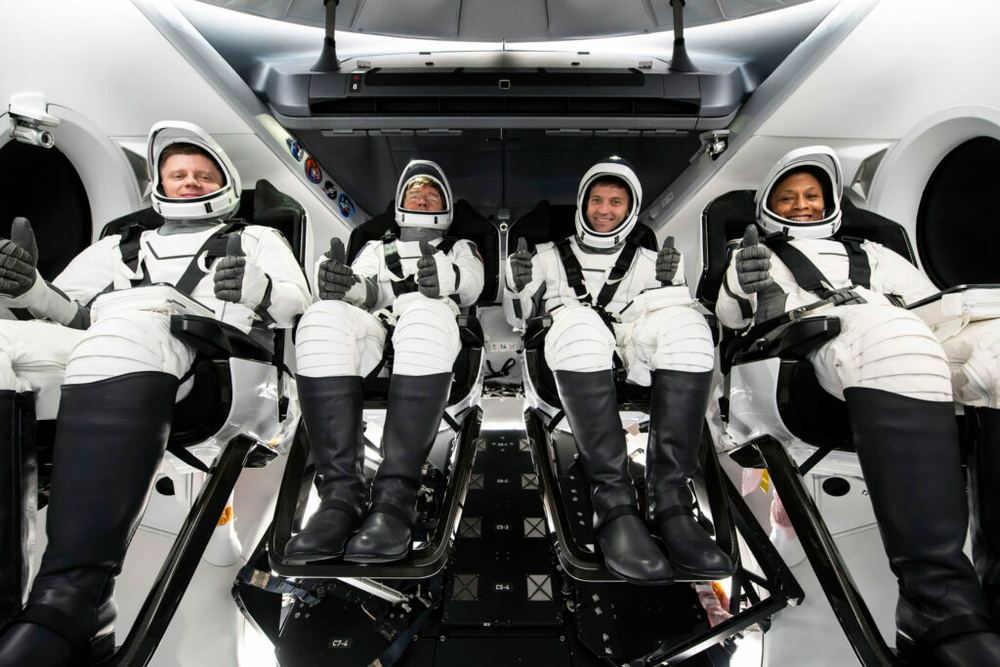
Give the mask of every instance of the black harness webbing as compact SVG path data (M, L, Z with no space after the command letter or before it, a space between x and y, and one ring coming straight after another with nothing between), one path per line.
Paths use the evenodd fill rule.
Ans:
M418 287L414 275L404 277L396 242L397 238L390 229L381 238L383 245L383 253L388 271L398 279L390 280L394 296L397 296L417 291ZM447 255L454 246L458 239L448 237L444 237L435 249Z
M580 300L603 311L614 297L624 276L631 267L640 246L638 234L634 230L626 239L625 244L609 274L607 279L595 301L589 293L584 280L582 266L572 250L571 241L572 237L565 238L555 244L565 271L568 283Z
M828 298L834 290L825 276L804 254L789 243L787 237L766 240L766 244L787 267L800 287L822 299ZM863 239L851 237L843 237L840 241L845 247L849 263L849 279L852 285L870 289L871 269L867 255L861 246Z
M246 222L235 220L228 223L209 237L195 255L175 286L177 290L189 296L206 274L199 265L199 257L206 252L205 265L210 266L212 261L226 255L228 240L230 233L240 233ZM119 247L123 263L133 272L138 268L141 234L146 229L137 224L131 224L122 231ZM133 287L151 284L149 272L144 265L142 278L131 281Z

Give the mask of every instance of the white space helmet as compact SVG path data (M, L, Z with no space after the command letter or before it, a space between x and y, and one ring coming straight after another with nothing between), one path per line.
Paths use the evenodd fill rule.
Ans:
M630 164L621 157L611 156L595 164L586 172L581 180L577 196L576 231L579 242L592 248L603 249L611 248L623 242L636 225L642 200L642 191L640 182ZM590 225L586 215L587 202L592 184L598 179L607 176L615 177L624 182L630 191L631 198L630 207L623 221L613 230L603 233L595 231Z
M793 150L781 158L772 168L763 181L755 196L755 205L758 224L768 233L785 232L792 238L829 238L836 232L841 223L842 213L840 204L843 185L841 166L836 153L828 146L810 146ZM807 171L816 177L823 189L824 205L824 216L820 221L804 222L792 221L779 216L770 209L769 202L771 192L791 171Z
M214 218L226 218L236 211L240 203L241 187L239 175L234 165L218 143L203 129L193 124L180 121L161 121L153 126L148 137L147 152L147 166L152 182L152 208L165 219L192 220ZM221 188L204 196L193 198L167 198L162 189L159 164L161 152L171 144L191 144L206 151L212 157L222 173L223 183Z
M434 162L427 160L411 160L404 169L397 184L395 203L396 207L395 218L400 227L440 229L443 233L449 227L453 219L453 201L450 186L440 166ZM422 177L427 178L438 187L443 196L442 211L418 211L404 209L403 205L406 191L415 180Z

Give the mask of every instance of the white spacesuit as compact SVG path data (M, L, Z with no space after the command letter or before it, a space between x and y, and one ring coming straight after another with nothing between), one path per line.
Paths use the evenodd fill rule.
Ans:
M736 329L824 299L837 307L824 313L840 318L841 333L808 355L822 387L846 401L855 445L892 569L901 583L897 611L898 647L930 656L936 665L1000 664L1000 637L994 634L976 573L963 552L967 518L952 395L952 378L956 381L958 395L992 407L997 365L982 370L983 348L994 344L993 327L972 325L961 331L942 331L944 349L933 331L914 313L898 307L936 293L937 289L905 259L877 243L850 238L832 239L841 222L840 197L842 182L839 160L831 149L820 146L797 149L784 156L767 175L756 195L757 225L769 235L760 240L758 229L750 226L726 273L715 310L722 324Z
M712 378L714 347L706 319L695 309L684 279L682 259L669 238L658 254L639 245L635 230L642 197L640 182L629 164L614 156L596 164L585 173L578 189L575 236L558 242L540 244L532 256L523 241L507 264L507 284L517 300L514 310L525 318L547 312L553 318L545 340L545 358L554 374L565 413L569 421L593 492L596 535L609 569L622 578L643 583L671 582L674 569L689 575L718 579L729 574L732 564L692 517L693 500L686 482L699 473L696 456ZM667 545L669 564L658 549L639 516L634 488L627 469L627 450L617 406L612 370L614 353L620 352L631 382L653 386L646 464L648 515Z
M434 441L450 393L453 365L461 346L456 318L460 308L476 302L484 285L484 265L473 242L443 236L452 222L454 202L449 184L441 168L431 161L413 160L404 169L396 190L396 220L400 228L400 239L390 236L366 244L349 267L344 263L343 242L333 239L330 252L317 263L317 294L321 300L311 306L298 324L296 350L299 398L311 443L321 504L304 529L287 543L284 557L291 562L304 562L340 556L355 562L384 562L403 558L409 549L421 468ZM381 364L389 324L392 328L393 365L382 445L384 457L372 486L370 507L365 512L364 448L358 434L361 427L363 378ZM348 544L347 538L363 517L365 522Z
M8 306L87 330L64 330L61 324L4 321L0 330L10 347L3 348L18 389L49 387L32 375L41 360L55 361L45 370L52 382L66 368L58 415L47 526L48 544L25 609L0 636L0 664L66 665L89 653L94 660L114 649L112 589L169 435L174 401L183 395L195 351L170 333L170 316L162 311L162 302L102 309L101 318L88 327L90 302L102 292L166 282L212 309L217 317L261 338L269 327L287 327L311 300L304 276L286 242L274 229L226 222L239 205L240 181L233 164L212 138L196 126L176 121L155 124L149 135L148 162L153 184L153 207L166 221L154 232L131 228L103 239L77 256L55 282L61 293L44 283L32 265L37 253L28 230L15 230L9 254L32 266L29 272L15 266L8 280L23 283L6 289Z

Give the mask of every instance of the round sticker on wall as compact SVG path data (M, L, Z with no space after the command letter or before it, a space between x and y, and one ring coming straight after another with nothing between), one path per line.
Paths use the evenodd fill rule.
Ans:
M323 190L326 195L331 199L336 201L338 197L338 190L336 186L333 182L328 180L323 185Z
M320 167L315 159L310 157L306 159L304 168L307 178L313 183L318 184L322 179L322 172Z
M354 211L354 205L350 198L345 194L340 194L338 202L342 215L346 218L350 218Z
M289 137L290 138L286 138L286 143L289 149L292 156L298 161L302 161L303 152L298 142Z

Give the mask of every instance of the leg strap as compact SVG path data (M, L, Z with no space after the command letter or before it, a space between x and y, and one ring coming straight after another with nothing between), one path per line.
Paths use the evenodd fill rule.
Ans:
M393 516L406 524L412 530L414 522L412 515L404 509L392 503L377 502L372 504L369 510L369 514L379 512Z
M989 617L979 614L966 614L953 617L933 625L916 640L915 645L918 655L927 654L935 647L950 639L961 635L985 632L996 632Z
M319 506L319 510L324 510L335 509L343 512L355 520L359 520L362 518L356 506L348 502L337 499L330 499L328 500L323 500Z
M641 516L637 506L629 504L624 504L611 508L601 516L598 526L595 529L596 532L615 519L627 515Z
M78 653L88 646L91 638L72 617L57 609L46 605L34 604L27 607L11 621L9 625L20 623L32 623L46 628L62 637L73 647L74 653Z
M693 518L692 509L693 511L693 506L689 505L679 505L658 510L652 519L653 526L658 525L664 521L679 516L688 516Z

